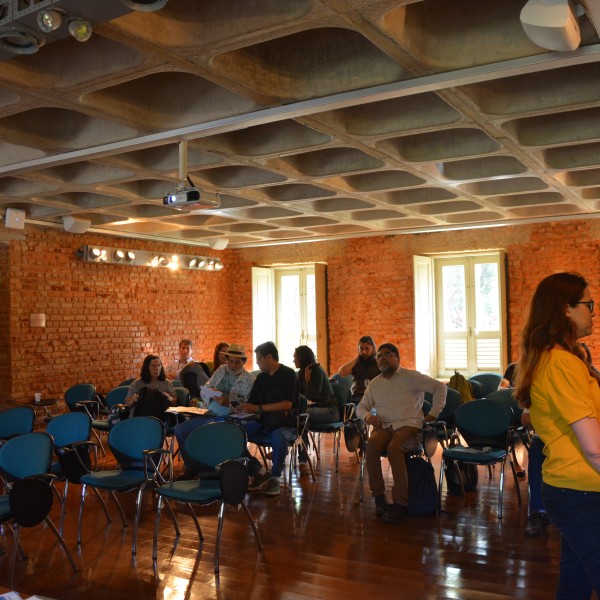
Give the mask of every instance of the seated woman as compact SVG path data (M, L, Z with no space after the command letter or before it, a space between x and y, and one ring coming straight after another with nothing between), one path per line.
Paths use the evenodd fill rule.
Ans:
M210 370L211 374L215 373L218 368L226 363L226 357L225 353L229 350L230 345L226 342L220 342L216 345L213 356L213 360L206 363Z
M150 354L145 357L141 368L140 377L132 382L129 388L125 402L126 406L132 408L138 400L141 389L145 387L162 392L172 406L176 403L176 393L171 381L166 378L165 371L160 357Z
M316 360L313 350L309 347L304 345L296 348L293 357L294 363L298 369L298 376L300 384L300 393L304 395L311 404L306 408L309 415L309 423L331 423L339 420L339 413L337 401L330 381L326 373ZM301 473L306 473L308 468L307 462L308 458L304 449L302 448L299 455ZM308 439L304 442L308 445Z

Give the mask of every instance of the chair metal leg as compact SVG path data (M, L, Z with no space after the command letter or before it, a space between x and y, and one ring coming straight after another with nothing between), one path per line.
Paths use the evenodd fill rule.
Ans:
M59 529L62 536L63 530L63 526L66 509L66 504L68 488L68 480L65 480L65 484L62 497L55 485L50 485L55 494L59 502L61 508L60 512Z
M220 549L222 533L223 526L223 522L225 506L225 501L222 499L221 503L218 516L218 523L217 536L215 548L215 563L214 572L219 574L219 569Z
M15 523L13 529L14 540L10 558L10 562L9 571L10 572L9 579L9 586L11 590L14 589L14 571L17 551L19 546L19 542L20 526Z
M100 493L97 489L92 487L92 490L98 499L102 507L106 517L107 521L107 525L111 523L113 521L112 520L109 513L108 508L104 499Z
M516 491L517 491L518 505L521 506L522 504L521 490L520 489L519 480L514 462L513 462L512 458L509 457L510 465L515 483Z
M106 452L101 439L96 430L92 428L92 432L99 444L102 452L102 454L105 458L106 455Z
M117 507L120 514L123 526L123 528L127 528L128 525L125 516L124 512L120 503L116 495L115 491L111 490L110 494L114 501Z
M500 472L499 496L498 505L498 519L502 521L503 511L503 497L504 475L504 471L506 458L501 461Z
M176 540L178 540L180 536L180 532L177 521L176 516L169 502L165 498L165 505L172 521L174 526Z
M132 546L132 554L135 555L137 550L137 539L141 509L143 495L145 487L145 483L141 485L138 491L136 502L136 510L134 522L134 526Z
M201 545L204 541L204 537L198 520L192 505L189 503L187 503L190 512L196 528L199 538Z
M443 456L442 457L442 458L440 466L440 471L438 489L438 513L441 513L442 489L444 476L445 466L445 462Z
M340 442L341 438L339 430L334 433L334 441L333 445L335 454L335 472L338 473L339 471L339 464Z
M159 495L158 498L156 512L154 529L153 536L153 544L152 557L153 561L157 561L157 549L160 521L163 499L163 497Z
M366 451L363 452L360 463L359 470L360 493L360 497L359 501L362 502L364 495L364 471L366 459Z
M56 528L52 521L49 517L45 517L45 521L56 537L66 553L69 560L73 569L74 573L78 572L77 568L71 553L63 537Z
M77 542L76 540L77 545L81 545L82 524L85 500L86 490L86 484L82 484L80 504L78 521L77 538Z
M242 500L241 505L245 513L249 520L254 533L255 538L259 549L262 553L263 548L262 541L254 520L244 500L243 502Z

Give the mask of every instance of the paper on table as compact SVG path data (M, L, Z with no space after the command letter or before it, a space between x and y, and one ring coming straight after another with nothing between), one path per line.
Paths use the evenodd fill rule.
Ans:
M201 399L207 403L211 401L213 398L217 398L222 396L221 392L217 390L214 390L205 386L201 386L200 393Z
M203 415L207 413L209 409L194 407L177 406L168 408L165 412L178 414Z

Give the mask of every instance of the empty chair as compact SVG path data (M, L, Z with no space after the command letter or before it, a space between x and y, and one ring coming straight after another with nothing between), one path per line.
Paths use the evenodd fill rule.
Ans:
M120 468L102 471L95 471L81 477L82 488L77 539L77 544L81 544L82 527L86 492L87 487L108 491L117 505L122 520L123 528L128 526L120 503L115 492L137 491L136 508L132 547L132 555L137 551L137 534L143 493L149 484L156 483L163 454L170 452L163 449L164 437L163 423L155 417L138 417L121 421L112 427L109 433L108 444L118 463Z
M32 432L34 427L35 419L35 412L33 408L28 406L18 406L9 408L0 412L0 441L4 441L13 437Z
M486 397L493 392L498 390L499 385L502 380L502 375L497 373L479 373L472 376L467 380L470 382L478 382L482 387L482 396L476 394L477 398ZM475 393L477 390L473 389Z
M65 401L67 406L70 411L76 411L87 410L91 416L98 404L96 398L96 389L93 384L85 383L80 384L75 384L67 389L64 395Z
M114 388L107 393L105 400L108 411L110 414L111 409L120 404L124 404L129 388L128 386L118 386L120 387ZM107 417L106 419L94 419L92 422L92 426L95 431L102 432L108 432L111 426L111 425Z
M218 521L214 571L219 573L219 564L220 548L226 504L237 508L241 506L251 525L259 550L262 550L262 543L255 523L244 501L248 486L247 459L242 458L247 443L245 431L236 424L223 422L203 425L191 432L185 442L185 449L193 470L199 474L206 470L207 465L217 474L217 479L170 482L155 489L158 499L154 532L153 551L153 561L157 560L157 547L161 513L163 503L169 506L169 501L183 502L189 506L201 543L203 535L192 505L205 505L220 502ZM170 511L176 531L176 540L179 536L179 530L174 514Z
M439 483L440 508L443 479L446 462L451 460L456 467L462 462L468 464L489 466L500 463L500 473L498 495L498 518L502 520L502 504L504 484L504 470L506 459L510 463L517 488L519 505L521 501L516 472L509 451L510 430L512 425L513 416L511 408L502 403L486 399L481 399L463 404L455 411L455 423L458 431L468 446L457 445L443 449Z
M336 422L324 423L308 423L308 428L317 456L317 460L320 460L320 437L322 433L332 433L334 436L333 450L336 456L335 465L335 471L338 472L339 462L339 453L342 430L346 421L353 416L354 408L350 388L341 383L332 383L332 388L338 404L339 418ZM315 433L318 437L318 441L315 444Z
M14 541L10 559L10 572L9 587L13 588L14 570L19 541L21 527L32 527L44 521L56 537L66 553L74 572L78 571L74 560L63 538L54 525L48 515L52 507L53 499L51 484L53 476L49 473L54 444L51 436L45 433L27 433L8 440L0 449L0 471L5 479L12 482L10 492L0 496L0 523L11 525L14 533Z
M91 468L91 462L89 458L90 446L94 445L89 441L91 430L91 420L88 414L84 412L72 412L58 415L48 423L46 432L53 437L56 459L51 463L50 472L56 476L58 481L64 481L64 488L62 497L54 487L61 503L61 512L59 526L59 530L62 535L68 492L69 482L79 484L80 478L84 473L85 468Z
M120 384L116 387L122 387L124 386L129 387L129 385L137 378L133 377L131 378L129 378L119 383Z

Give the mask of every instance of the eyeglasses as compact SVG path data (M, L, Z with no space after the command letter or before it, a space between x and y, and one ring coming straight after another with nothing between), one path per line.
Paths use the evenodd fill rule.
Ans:
M582 304L587 305L587 306L591 313L594 313L594 308L595 302L594 300L590 300L588 301L580 301L575 303L575 305L580 304Z
M378 353L376 356L376 360L381 360L390 356L395 356L394 353L390 352L384 352L382 353Z

